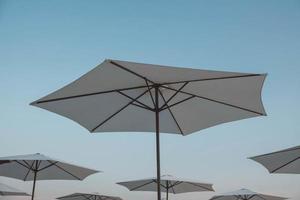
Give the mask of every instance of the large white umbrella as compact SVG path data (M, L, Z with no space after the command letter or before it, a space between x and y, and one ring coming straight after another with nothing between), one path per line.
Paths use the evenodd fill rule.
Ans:
M263 194L257 193L247 189L242 189L235 191L227 193L226 193L212 197L210 200L281 200L288 199L283 197L274 196Z
M227 122L266 115L261 99L261 91L266 74L259 74L227 72L172 67L113 60L106 60L94 69L68 85L30 104L66 117L80 124L91 132L156 132L157 182L160 183L160 148L159 133L169 133L187 135L196 131ZM160 184L157 184L157 195L160 200Z
M56 198L62 200L123 200L119 197L111 196L101 195L97 193L92 193L94 194L88 193L74 193L72 194Z
M166 193L166 200L168 200L169 193L175 194L191 192L213 191L214 191L211 183L202 183L192 180L183 179L174 177L170 175L165 175L160 178L161 191ZM123 182L116 183L128 188L131 191L157 191L157 181L156 176L152 178L142 179L138 180L134 180Z
M275 152L257 156L249 158L261 164L265 167L267 168L270 173L282 173L299 174L300 172L300 146L295 146L297 147L294 147Z
M23 155L4 157L0 157L0 161L4 164L0 164L0 176L2 176L19 179L25 181L33 181L32 200L34 199L34 196L36 180L82 180L88 176L95 173L100 172L95 170L94 170L67 163L66 162L51 158L47 156L37 153L38 154Z
M24 192L10 186L6 185L2 183L0 183L0 196L30 196L30 195Z

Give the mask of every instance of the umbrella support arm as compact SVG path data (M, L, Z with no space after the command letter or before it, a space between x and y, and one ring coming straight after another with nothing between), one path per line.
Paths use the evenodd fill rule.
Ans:
M157 200L161 200L160 180L161 175L160 174L160 143L159 126L159 106L158 89L159 91L158 86L155 86L155 112L156 130L156 150L157 168Z

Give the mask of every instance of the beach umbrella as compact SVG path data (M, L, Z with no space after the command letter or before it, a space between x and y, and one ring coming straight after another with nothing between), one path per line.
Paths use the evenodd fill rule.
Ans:
M91 132L156 132L156 155L157 183L160 183L160 133L169 133L185 135L216 125L242 119L266 115L261 99L261 91L266 74L237 73L173 67L130 62L115 60L105 60L103 63L70 84L30 104L66 117L80 124ZM157 195L160 200L160 184L157 184Z
M57 160L41 154L37 153L38 154L22 155L6 157L0 157L0 161L4 161L4 164L0 164L0 176L2 176L19 179L25 181L33 181L32 197L31 199L33 200L34 198L36 182L38 180L82 180L88 176L92 174L97 173L98 171L82 167L65 162Z
M30 196L30 195L17 189L10 186L6 185L2 183L0 183L0 196Z
M263 194L257 193L247 189L243 189L235 191L227 193L226 193L212 197L210 200L281 200L288 199L283 197L274 196Z
M275 152L257 156L249 158L261 164L265 167L267 168L270 173L282 173L299 174L300 172L300 146L295 146L297 147L294 147Z
M166 194L166 200L170 199L169 198L169 193L176 194L191 192L213 191L212 184L206 183L202 183L195 181L177 178L170 175L163 175L165 176L161 176L160 182L161 188L161 192L165 192ZM116 183L123 186L124 186L130 190L131 191L157 191L157 181L156 177L152 177L154 178L150 178L123 182Z
M58 199L65 200L123 200L119 197L117 197L111 196L101 195L97 193L92 194L88 193L74 193L72 194L56 198Z

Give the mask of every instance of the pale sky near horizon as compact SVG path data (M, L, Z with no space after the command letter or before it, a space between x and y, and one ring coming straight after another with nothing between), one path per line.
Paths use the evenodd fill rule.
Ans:
M29 103L67 84L93 68L107 58L157 64L215 70L261 73L268 73L263 92L263 100L268 116L249 119L216 126L185 137L165 134L161 138L161 161L162 173L214 184L215 192L190 193L170 196L174 200L205 200L216 194L244 188L264 193L289 197L293 200L300 200L300 175L276 174L269 174L266 169L246 157L300 145L300 129L298 125L300 117L300 39L300 0L258 0L246 1L230 0L224 1L208 0L140 1L136 0L116 1L92 0L88 1L70 0L59 1L25 0L0 0L0 84L1 98L0 111L0 156L35 153L39 152L49 156L104 171L92 176L81 182L73 181L38 181L37 186L36 200L48 200L74 192L97 192L108 195L121 196L124 200L155 199L157 194L149 192L130 192L114 182L155 176L155 136L150 133L107 133L89 134L87 130L70 120L49 112L30 106ZM31 183L13 179L0 177L0 181L31 193ZM6 199L29 199L16 197Z

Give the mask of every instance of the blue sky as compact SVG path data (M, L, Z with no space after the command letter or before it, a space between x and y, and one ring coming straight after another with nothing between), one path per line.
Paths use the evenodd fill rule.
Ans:
M170 135L162 135L161 147L162 173L213 183L217 192L226 192L244 187L261 192L286 196L294 200L300 198L299 186L300 175L271 175L262 167L246 157L299 145L300 137L299 121L300 117L300 58L300 1L294 0L264 0L240 1L236 0L218 1L181 1L177 0L167 1L102 1L54 0L50 1L26 0L0 0L0 89L1 93L0 116L1 156L39 152L54 157L105 171L88 178L83 182L65 181L39 181L37 188L37 199L50 199L76 191L95 192L111 195L118 195L126 199L155 199L155 193L132 192L113 184L118 181L155 176L155 138L153 134L107 133L91 135L83 128L70 120L37 108L29 106L29 103L57 89L82 75L107 58L149 63L218 70L263 73L268 73L263 92L263 100L268 116L240 121L217 126L185 137ZM203 193L172 195L173 200L183 199L192 200L207 199L215 193ZM30 192L31 183L0 177L0 181Z

